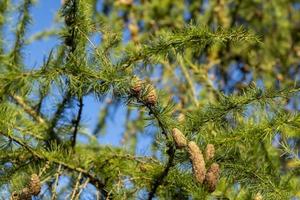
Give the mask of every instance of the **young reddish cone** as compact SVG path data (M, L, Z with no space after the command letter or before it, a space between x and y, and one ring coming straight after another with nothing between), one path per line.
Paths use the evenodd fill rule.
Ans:
M208 170L208 171L205 178L205 184L207 187L209 192L211 192L215 191L216 187L219 177L219 170L220 172L219 165L217 163L213 163Z
M37 174L33 174L32 173L30 182L29 187L31 194L35 196L39 194L41 189L41 185L39 177Z
M205 157L206 161L207 161L211 160L214 156L215 152L215 149L213 144L207 144L205 151Z
M182 148L186 147L187 143L187 141L185 137L179 129L175 128L173 128L172 131L172 135L176 145L176 147L180 149L181 148Z
M192 141L188 143L188 149L189 157L191 161L193 169L193 172L195 177L197 181L198 182L202 184L205 178L206 171L205 164L202 152L201 151L195 142Z

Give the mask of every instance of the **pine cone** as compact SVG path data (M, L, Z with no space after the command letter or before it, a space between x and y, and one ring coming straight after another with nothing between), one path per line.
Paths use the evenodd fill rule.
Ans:
M147 104L151 105L155 105L157 101L157 97L156 92L153 86L151 85L150 84L147 88L147 91L148 93L145 100Z
M31 194L35 196L39 194L41 189L41 185L39 177L37 174L33 174L32 173L30 182L29 186Z
M209 192L211 192L215 191L216 187L219 177L219 170L220 172L219 165L217 163L213 163L208 170L207 174L206 175L205 180L204 184L205 183L207 187Z
M31 200L32 198L31 199L32 195L31 192L29 188L25 187L25 189L24 187L20 195L20 200Z
M172 131L172 135L176 145L176 147L180 149L180 148L184 148L187 144L187 141L185 137L179 129L175 128L173 128Z
M205 157L206 161L210 160L214 157L215 151L214 145L212 144L207 144L205 151Z
M133 82L132 83L131 90L134 95L140 95L140 93L142 89L142 87L143 81L138 78L134 78Z
M205 164L202 152L201 151L195 142L192 141L188 143L188 151L190 159L192 163L193 171L195 177L197 181L198 182L202 184L205 178L206 171Z
M20 197L19 193L15 191L11 194L10 200L21 200Z

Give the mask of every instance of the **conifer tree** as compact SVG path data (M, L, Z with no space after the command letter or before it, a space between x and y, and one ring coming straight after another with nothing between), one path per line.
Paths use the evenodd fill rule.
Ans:
M292 0L208 0L189 0L185 1L159 0L63 0L54 22L58 25L31 36L28 31L32 25L32 9L38 2L31 0L0 0L0 198L13 200L30 199L171 199L249 199L253 200L300 199L300 160L299 156L300 140L299 91L300 39L300 21L299 2ZM48 54L40 66L31 66L26 65L26 47L46 37L58 38L59 42ZM95 127L88 127L89 121L84 118L85 108L90 102L94 98L102 109L93 109L99 116ZM122 129L122 138L117 145L104 144L101 139L104 135L115 134L110 130L116 127ZM150 145L145 145L147 155L137 151L139 145L144 145L146 137L151 139ZM113 113L120 108L124 109L120 117ZM13 31L7 28L10 23L15 23ZM7 38L14 35L12 44ZM113 119L113 127L107 124Z

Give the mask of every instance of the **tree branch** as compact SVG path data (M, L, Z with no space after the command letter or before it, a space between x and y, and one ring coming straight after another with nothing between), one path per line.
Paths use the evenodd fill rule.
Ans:
M175 145L173 143L169 142L167 142L167 148L168 146L167 153L169 157L168 162L163 171L159 176L159 177L154 179L153 181L151 190L148 195L148 200L152 200L155 195L156 192L158 187L162 184L164 180L167 176L170 170L173 165L176 149ZM162 134L166 136L167 141L169 137L168 133L168 129L161 120L154 107L146 103L142 100L138 98L137 99L137 100L150 110L150 114L152 114L154 116L158 123L158 124L162 131Z
M82 168L74 166L68 163L54 159L51 159L45 156L40 154L33 149L28 145L21 140L8 134L3 134L5 133L1 132L0 133L1 134L7 137L18 144L23 147L35 157L40 160L47 161L60 165L66 169L70 171L74 171L78 173L80 173L90 179L90 182L106 196L107 195L107 191L104 189L105 185L105 183L103 182L94 175Z
M17 95L12 95L12 97L16 102L19 105L23 108L25 112L29 114L34 120L41 124L45 124L45 120L31 107L27 104L23 98Z
M76 144L76 140L78 129L80 122L82 114L83 106L84 106L83 102L83 98L81 96L79 99L79 108L77 118L75 122L74 123L75 126L72 138L71 144L72 148L74 148Z
M152 188L148 195L148 200L152 200L156 192L158 187L163 183L165 176L166 178L170 170L173 165L175 154L176 149L174 148L170 148L172 149L168 149L168 151L169 159L167 164L163 172L159 175L157 179L155 179L153 183Z

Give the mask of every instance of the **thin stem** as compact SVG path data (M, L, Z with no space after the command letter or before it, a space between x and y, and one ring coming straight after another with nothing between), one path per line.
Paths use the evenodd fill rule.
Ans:
M176 149L174 144L170 142L167 142L167 146L168 148L167 153L169 157L168 162L164 169L164 171L160 174L158 178L155 177L153 182L152 185L151 191L149 192L148 199L149 200L153 199L158 187L162 184L165 178L168 174L170 170L173 165ZM155 110L155 107L145 103L145 102L138 98L137 100L150 110L150 114L153 114L153 116L154 116L158 123L158 124L162 131L162 134L165 135L165 136L167 140L169 139L168 130L168 129L164 124Z
M19 105L23 108L25 112L29 114L34 120L41 124L45 124L45 120L30 106L27 104L23 98L17 95L12 95L12 97L16 102Z
M73 200L75 200L76 195L77 195L80 184L81 176L82 178L82 173L79 173L79 174L76 181L75 186L72 192L71 197L70 199Z
M156 192L158 187L163 183L165 176L166 178L170 170L173 165L175 154L175 148L171 148L173 149L169 149L168 156L169 154L169 159L167 164L163 171L154 182L152 186L152 188L148 195L148 200L152 200Z
M182 57L180 56L178 56L179 64L180 68L182 71L184 76L187 81L191 91L192 95L192 99L195 105L198 106L198 104L197 95L195 90L195 86L192 79L189 74L189 73L186 68L186 66L184 62Z
M58 168L56 174L55 181L52 188L52 196L51 200L56 200L57 198L56 187L57 189L58 181L60 176L62 171L61 172L61 167L63 166L59 165L58 164Z
M77 194L74 199L76 200L79 199L80 195L82 192L85 187L86 189L86 187L90 180L88 177L85 182L80 186L80 190Z
M65 110L65 106L69 103L71 99L71 95L70 91L67 91L63 98L62 102L59 104L57 109L52 120L51 119L50 125L48 131L49 137L49 141L47 141L47 145L50 146L50 142L54 140L59 141L58 137L57 136L55 133L54 129L56 126L59 120L60 119L63 112Z
M77 118L75 122L74 121L74 125L75 125L73 134L71 144L72 148L74 148L76 144L76 140L79 126L82 114L83 106L84 106L83 102L83 98L81 96L79 99L79 106L78 104L79 108Z

